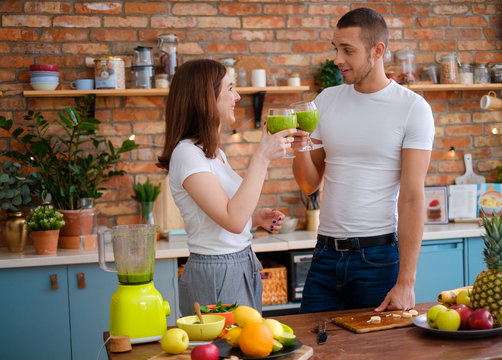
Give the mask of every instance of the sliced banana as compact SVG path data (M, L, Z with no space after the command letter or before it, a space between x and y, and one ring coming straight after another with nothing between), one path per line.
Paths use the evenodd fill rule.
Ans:
M379 316L371 316L370 321L372 323L380 323L381 321L381 317Z
M415 309L411 309L410 311L409 309L409 313L413 316L417 316L418 314L418 313Z
M402 315L403 318L411 318L412 316L413 315L409 312L403 312Z

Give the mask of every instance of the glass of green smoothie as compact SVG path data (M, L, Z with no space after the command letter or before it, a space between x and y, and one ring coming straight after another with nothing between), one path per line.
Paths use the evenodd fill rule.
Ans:
M273 134L286 129L296 129L297 125L297 120L296 115L294 109L290 108L271 108L268 113L267 120L267 127L270 133ZM283 158L294 158L295 156L291 154L286 153Z
M299 129L300 129L309 133L313 132L317 126L319 119L319 113L317 107L313 101L304 101L291 104L290 107L295 111L297 118ZM323 144L313 144L309 136L308 141L308 145L298 150L300 151L309 151L323 147Z

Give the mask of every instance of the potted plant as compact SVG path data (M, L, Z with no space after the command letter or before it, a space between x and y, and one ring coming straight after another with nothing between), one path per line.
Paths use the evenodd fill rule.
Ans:
M20 252L24 251L28 235L25 219L25 213L30 207L34 205L35 199L34 192L38 182L34 174L24 173L21 168L21 164L16 162L12 163L8 160L4 160L0 169L0 208L6 212L6 218L1 224L2 235L10 252Z
M41 188L51 194L54 207L64 213L67 225L61 230L61 247L66 248L76 248L80 246L79 241L80 227L79 218L83 212L78 210L83 199L91 198L95 199L101 197L103 189L102 184L112 178L125 174L125 170L116 170L115 166L120 160L122 155L138 147L133 140L128 139L122 142L121 147L115 148L111 142L98 134L100 121L89 114L94 110L94 97L87 96L75 107L66 107L64 112L59 112L55 121L51 123L44 118L40 112L29 111L25 118L29 123L27 131L22 127L13 127L13 122L0 115L0 128L4 130L21 145L22 150L15 150L3 151L2 154L32 167L40 174ZM71 225L76 225L72 230Z
M302 201L306 208L306 224L305 229L308 231L317 231L319 224L319 214L320 210L319 195L319 190L316 190L315 192L309 195L304 195L306 194L301 193L301 197Z
M62 214L49 205L42 205L30 211L30 212L26 219L27 227L30 232L30 235L33 241L36 253L40 255L54 255L57 251L58 239L60 230L65 224Z
M338 85L343 84L343 80L337 65L334 64L334 60L327 59L326 61L320 64L321 67L318 75L320 83L320 91L324 90L324 89L329 87Z
M154 224L153 210L153 206L155 201L160 193L161 185L160 183L156 185L150 182L149 176L145 183L138 183L133 186L134 195L130 196L139 203L141 208L142 222L146 224Z

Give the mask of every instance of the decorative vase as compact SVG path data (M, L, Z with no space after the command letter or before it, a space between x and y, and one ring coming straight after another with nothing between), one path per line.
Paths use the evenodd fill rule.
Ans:
M23 252L27 243L28 233L26 225L26 221L23 212L8 212L7 217L2 224L2 235L5 241L10 252Z
M81 198L80 201L80 213L79 217L80 235L80 240L81 248L85 250L97 250L97 242L96 221L95 210L93 206L94 198Z
M141 220L143 224L154 225L153 207L154 203L155 202L142 202L140 203L141 209Z
M80 249L80 210L58 210L63 214L63 218L66 224L60 229L59 238L59 247L63 249Z
M306 230L309 231L317 231L319 224L319 214L320 210L318 209L314 209L316 210L306 210Z
M57 253L58 239L60 231L59 229L57 230L35 231L30 232L30 236L32 239L34 244L36 255L54 255Z

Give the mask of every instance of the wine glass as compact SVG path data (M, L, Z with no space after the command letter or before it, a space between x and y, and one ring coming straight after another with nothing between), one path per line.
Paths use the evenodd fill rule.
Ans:
M286 129L296 129L297 123L296 115L293 109L289 108L271 108L268 113L267 120L267 127L270 133L273 134ZM283 158L294 158L295 156L291 154L286 153Z
M297 118L298 124L300 129L309 133L309 134L313 132L317 126L319 119L319 113L317 107L313 101L303 101L301 102L294 103L289 106L295 111ZM313 144L309 135L308 140L308 145L298 150L299 151L309 151L324 147L322 144Z

